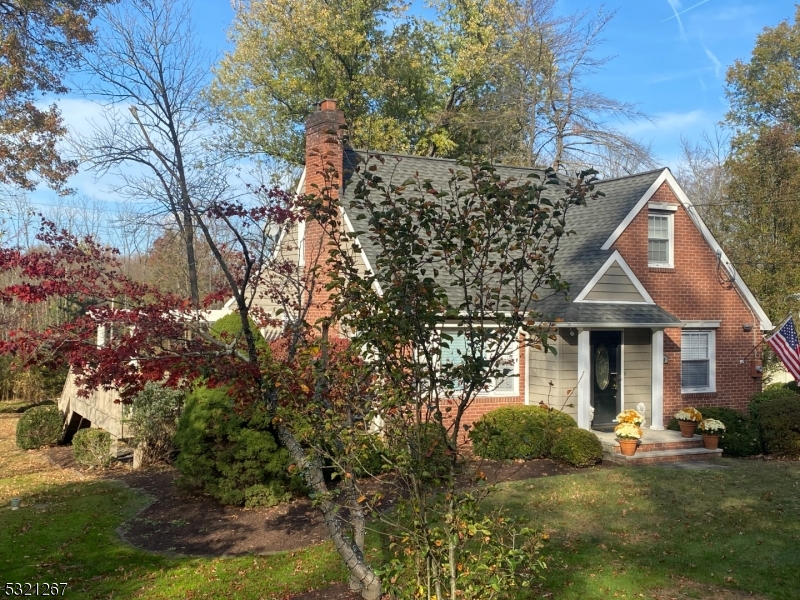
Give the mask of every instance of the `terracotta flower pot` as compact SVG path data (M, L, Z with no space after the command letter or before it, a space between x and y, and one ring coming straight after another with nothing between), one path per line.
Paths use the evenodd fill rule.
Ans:
M637 450L638 440L634 439L617 439L620 447L621 454L625 456L633 456Z
M703 440L704 448L713 450L718 448L718 446L720 435L703 434Z
M695 421L686 421L680 420L678 421L680 428L682 437L690 438L694 437L697 424Z

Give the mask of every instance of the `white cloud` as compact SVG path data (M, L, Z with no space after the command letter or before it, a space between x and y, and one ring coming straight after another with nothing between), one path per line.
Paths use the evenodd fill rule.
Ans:
M680 16L679 9L681 8L681 4L680 0L666 0L670 6L673 12L673 16L664 20L668 20L674 17L677 21L681 38L685 41L686 39L686 35L682 20L681 21Z
M676 112L660 113L650 120L644 119L632 122L623 128L624 132L629 135L637 136L646 135L656 135L674 132L679 132L690 127L695 127L706 120L706 116L703 110L698 109L682 113Z
M718 58L714 55L710 49L703 45L703 48L705 52L707 57L711 60L714 66L715 76L719 79L722 68L722 65Z
M707 67L703 67L699 68L689 69L677 72L661 74L649 78L646 83L649 84L658 84L682 80L691 78L697 75L701 75L707 71Z

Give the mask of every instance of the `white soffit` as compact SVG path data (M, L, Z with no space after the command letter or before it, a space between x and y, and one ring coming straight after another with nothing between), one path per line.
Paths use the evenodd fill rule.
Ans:
M306 168L304 167L297 185L295 192L296 195L300 195L304 193L306 174ZM286 229L283 229L280 234L273 253L273 258L277 257L282 243L286 234ZM228 310L233 308L235 303L235 298L231 297L223 306L223 310ZM304 222L303 225L303 230L300 236L301 238L304 234ZM300 244L300 240L298 240L298 247Z
M665 183L667 184L701 234L708 245L720 258L721 262L730 273L734 285L744 300L759 320L761 331L771 330L773 326L770 320L729 259L698 214L695 208L667 167L662 172L602 246L602 250L609 250L633 220L648 203L658 189Z
M652 298L627 264L619 252L616 249L573 301L588 303L593 302L607 304L655 304ZM643 298L643 302L623 301L613 301L603 300L594 301L585 299L595 286L613 264L617 264L624 272L632 284Z
M371 265L367 256L357 236L356 236L353 241L358 244L360 249L360 254L367 270L373 275L375 272ZM349 233L355 233L355 230L344 208L345 207L340 207L344 220L344 221ZM377 279L373 281L373 290L382 297L383 295L382 289Z

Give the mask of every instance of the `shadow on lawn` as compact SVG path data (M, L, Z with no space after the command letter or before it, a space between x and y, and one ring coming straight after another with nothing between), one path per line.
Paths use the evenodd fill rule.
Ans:
M264 557L248 556L237 558L200 558L167 556L148 553L123 542L117 534L118 528L144 507L149 501L146 496L115 481L90 480L62 485L51 485L40 491L21 494L22 508L16 511L0 509L0 569L6 581L67 583L67 597L78 598L198 598L229 597L234 591L239 598L284 598L289 594L327 585L332 581L342 581L344 574L336 556L327 545L317 545L305 550ZM162 529L174 526L167 523Z
M795 568L797 543L800 539L800 463L769 463L728 459L723 462L730 468L711 471L683 471L654 466L590 472L563 478L537 480L504 486L492 502L506 505L513 513L530 517L533 523L551 535L544 555L549 568L540 592L561 599L629 597L734 599L748 597L795 598L800 585L800 572Z

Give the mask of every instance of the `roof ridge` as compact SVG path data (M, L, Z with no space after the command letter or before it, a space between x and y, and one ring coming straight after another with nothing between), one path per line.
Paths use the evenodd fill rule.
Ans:
M660 173L669 167L661 167L659 168L653 169L639 173L615 177L614 178L602 179L596 181L595 184L602 184L610 182L639 177L656 173Z
M404 158L419 159L429 161L447 162L457 164L460 159L410 154L397 152L349 148L355 153L372 155L389 156ZM545 171L548 167L541 166L531 167L511 165L504 163L494 163L493 161L492 166L500 168L528 171Z

